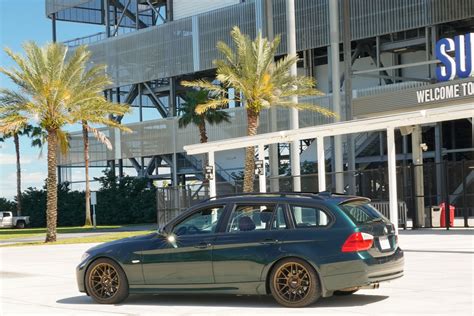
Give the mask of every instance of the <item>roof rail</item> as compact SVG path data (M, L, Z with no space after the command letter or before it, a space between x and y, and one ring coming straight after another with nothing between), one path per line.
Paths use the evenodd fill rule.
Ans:
M211 200L214 200L218 198L236 197L241 196L254 196L273 195L284 196L293 195L304 196L318 199L322 200L321 196L320 195L326 196L330 196L332 194L338 194L339 196L339 193L332 193L328 191L325 191L321 192L250 192L240 193L228 194L210 197L198 203L199 204L207 202Z

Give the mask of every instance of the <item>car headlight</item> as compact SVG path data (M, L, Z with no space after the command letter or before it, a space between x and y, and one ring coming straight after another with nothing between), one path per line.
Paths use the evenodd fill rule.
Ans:
M81 262L85 261L90 255L90 254L86 252L82 255L81 260Z

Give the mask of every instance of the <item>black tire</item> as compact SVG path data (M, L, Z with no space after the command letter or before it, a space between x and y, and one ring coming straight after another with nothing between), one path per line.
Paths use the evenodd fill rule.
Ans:
M129 294L129 287L128 280L123 270L115 261L105 258L100 258L93 262L88 268L86 272L85 283L87 292L97 303L104 304L117 304L125 300Z
M16 226L17 229L24 229L26 225L27 224L23 221L17 221Z
M357 292L360 289L354 289L356 290L344 291L334 291L333 295L334 294L336 296L346 296L351 295Z
M306 307L316 302L321 297L321 288L318 276L315 270L310 264L303 260L296 258L289 258L279 262L273 267L269 281L271 293L272 295L279 304L286 307Z

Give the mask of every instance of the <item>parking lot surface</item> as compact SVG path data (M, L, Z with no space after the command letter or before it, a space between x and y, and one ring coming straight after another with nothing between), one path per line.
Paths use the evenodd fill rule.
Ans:
M418 231L401 231L399 241L405 252L405 277L388 283L381 283L378 290L361 290L352 296L324 298L309 308L292 310L281 307L270 297L215 296L193 295L174 296L164 295L142 295L130 296L124 303L117 305L96 305L89 297L77 291L75 277L75 268L84 252L94 244L56 245L0 248L0 315L152 315L243 315L285 315L297 313L301 315L461 315L474 315L474 230L420 230Z

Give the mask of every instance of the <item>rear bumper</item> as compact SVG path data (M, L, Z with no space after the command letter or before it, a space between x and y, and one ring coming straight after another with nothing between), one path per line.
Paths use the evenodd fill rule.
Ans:
M403 252L399 247L392 255L381 258L365 258L361 255L361 259L330 264L331 267L326 267L327 274L322 276L326 292L330 292L347 288L359 287L381 282L388 281L402 277L404 272L404 257Z

